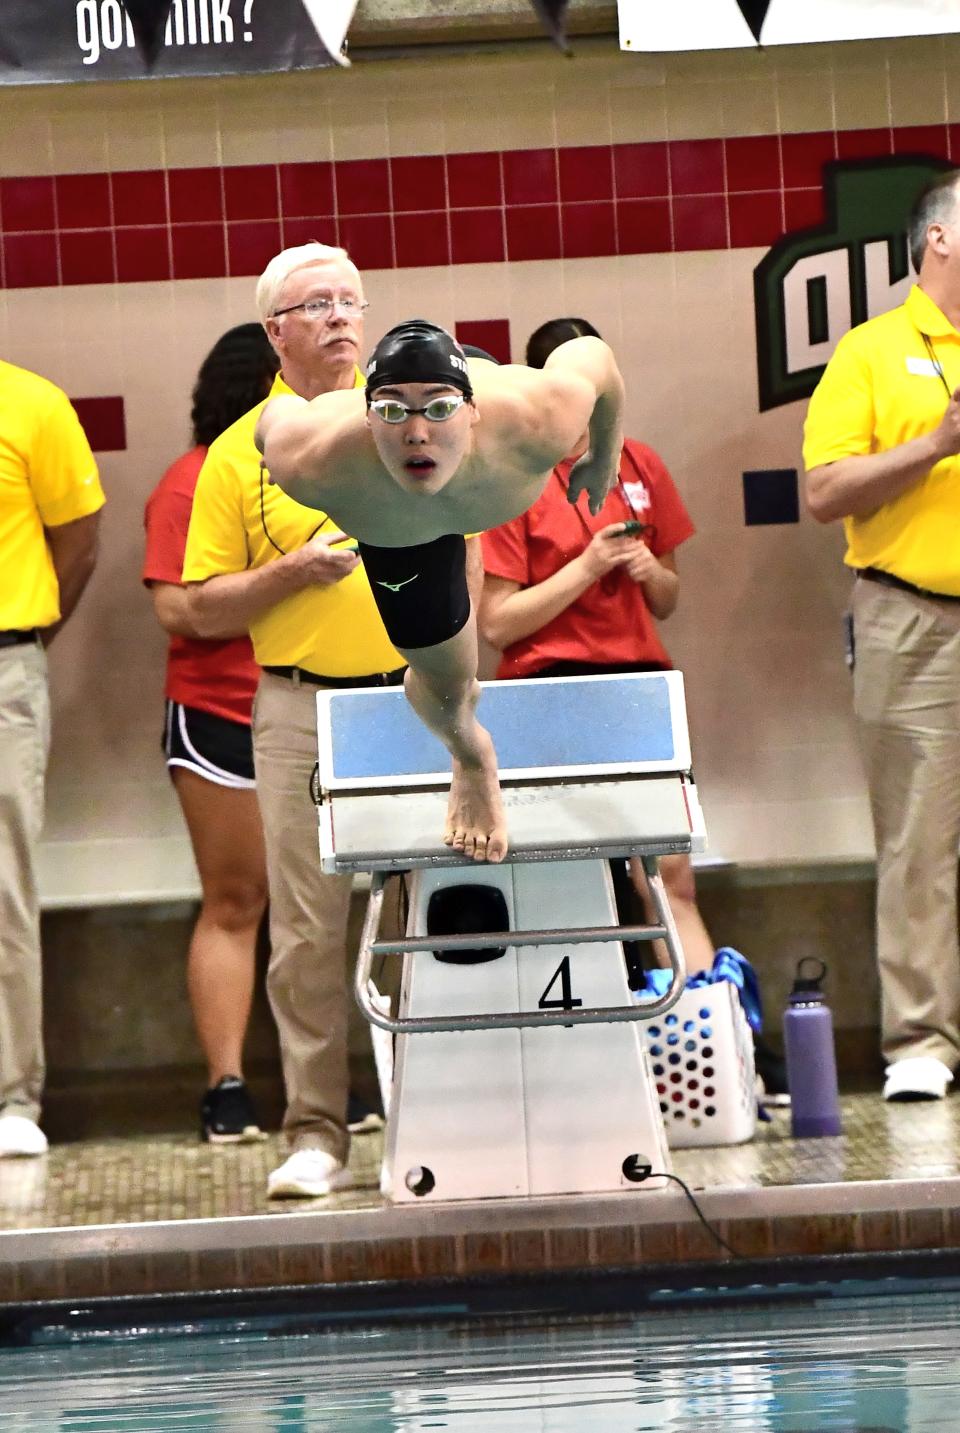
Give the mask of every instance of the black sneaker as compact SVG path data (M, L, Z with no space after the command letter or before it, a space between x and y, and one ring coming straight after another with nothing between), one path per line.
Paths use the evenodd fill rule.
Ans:
M201 1139L216 1144L233 1144L259 1141L266 1138L259 1126L251 1097L244 1081L236 1076L224 1076L214 1088L207 1090L201 1103Z
M351 1134L365 1134L384 1129L384 1120L381 1114L367 1106L363 1101L351 1093L348 1102L347 1128Z

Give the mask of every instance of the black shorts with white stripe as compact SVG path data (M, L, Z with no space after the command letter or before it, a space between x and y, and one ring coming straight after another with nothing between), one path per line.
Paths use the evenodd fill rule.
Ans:
M255 789L255 783L251 726L167 699L163 745L168 768L185 767L212 783L238 789Z

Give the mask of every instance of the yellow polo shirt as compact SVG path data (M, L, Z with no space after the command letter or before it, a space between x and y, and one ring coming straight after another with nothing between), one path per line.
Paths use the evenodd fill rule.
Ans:
M0 631L52 626L61 616L57 579L44 531L94 514L105 501L94 458L78 417L64 392L46 379L0 360Z
M225 431L210 447L197 481L183 567L183 581L191 582L260 567L302 547L315 532L336 530L336 524L321 512L298 504L260 473L260 456L253 442L256 423L264 404L258 405ZM256 659L261 666L294 666L332 677L351 677L398 669L405 664L387 637L361 563L346 578L328 587L312 586L288 596L257 619L250 628ZM278 375L269 397L292 391ZM355 386L362 387L365 379L357 369Z
M808 470L849 457L887 451L936 428L943 417L950 393L960 386L960 334L926 294L914 285L904 305L854 328L841 339L810 401L805 427L803 457ZM912 487L868 516L843 519L848 544L845 560L853 568L877 567L919 587L950 595L960 595L960 456L942 460Z

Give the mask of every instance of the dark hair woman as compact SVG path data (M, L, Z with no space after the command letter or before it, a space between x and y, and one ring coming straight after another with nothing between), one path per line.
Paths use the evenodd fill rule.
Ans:
M201 881L202 903L188 955L188 987L196 1029L208 1066L208 1087L201 1103L201 1137L217 1143L234 1143L263 1137L242 1072L242 1053L253 993L256 938L268 897L262 830L255 788L251 733L252 703L259 673L246 632L215 641L198 638L191 624L181 574L195 487L208 448L220 434L269 395L279 362L260 324L248 323L228 330L216 343L202 362L192 396L193 448L173 462L149 498L145 511L146 549L143 580L150 590L159 623L170 635L165 689L166 715L163 743L168 767L188 828Z

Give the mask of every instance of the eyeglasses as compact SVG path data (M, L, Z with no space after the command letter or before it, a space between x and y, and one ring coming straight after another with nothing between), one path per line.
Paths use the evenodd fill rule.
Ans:
M369 306L369 302L352 296L340 298L316 297L281 310L275 310L272 316L277 317L291 312L302 311L307 318L325 320L330 317L335 307L339 307L344 313L351 317L361 315Z
M401 424L414 415L423 415L428 421L436 423L448 421L462 407L466 400L462 394L441 396L431 399L424 407L414 408L396 399L382 399L371 401L369 407L383 421L389 424Z

